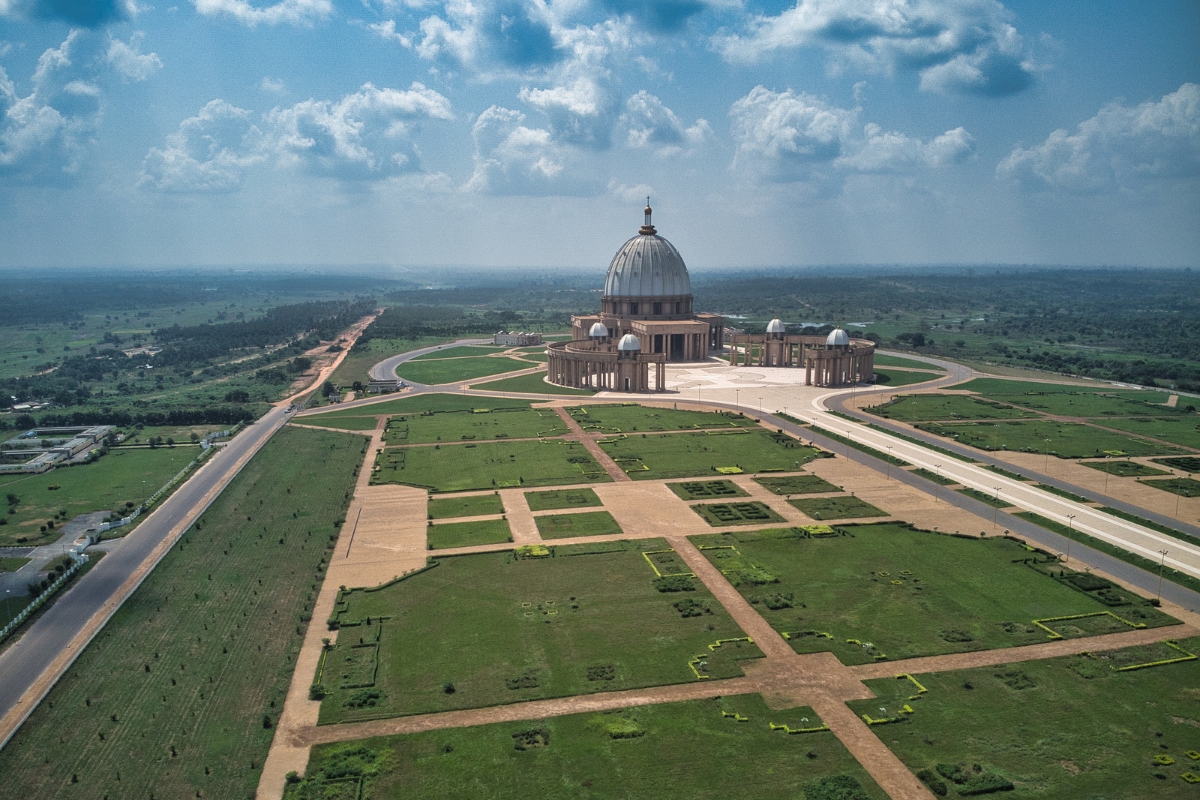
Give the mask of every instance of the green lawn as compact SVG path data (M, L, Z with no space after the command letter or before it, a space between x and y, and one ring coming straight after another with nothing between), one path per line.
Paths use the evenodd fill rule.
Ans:
M365 385L370 380L369 371L373 365L391 356L444 342L445 337L424 337L413 339L371 339L365 343L359 343L354 346L330 378L335 385L348 388L356 380Z
M480 408L494 409L526 409L531 407L528 401L517 399L488 398L454 394L432 392L402 397L354 407L333 406L329 412L316 415L298 418L297 421L315 424L325 424L316 420L330 420L343 417L352 417L405 414L414 412L469 411Z
M464 797L498 800L605 798L693 798L697 800L759 800L773 797L818 800L884 800L886 796L830 731L792 735L770 728L770 724L796 729L817 728L822 722L808 706L772 711L759 695L740 695L611 711L369 739L347 744L317 746L313 749L305 783L287 788L286 800L328 800L331 776L367 774L362 797ZM860 793L819 793L815 785L833 777L861 788ZM517 751L515 734L530 731L544 732L544 745Z
M883 679L866 682L879 698L849 703L856 712L879 717L883 706L889 716L908 702L915 711L902 723L873 728L912 771L935 770L936 764L978 764L1014 783L1016 791L994 795L1063 800L1093 800L1097 798L1195 798L1197 787L1181 779L1182 773L1199 771L1187 752L1200 750L1200 720L1196 687L1200 685L1200 660L1119 673L1109 666L1181 655L1160 644L1142 648L915 676L927 691L915 702L907 699L917 692L908 680ZM1180 646L1196 653L1200 639L1181 640ZM1167 766L1154 762L1156 756L1166 756Z
M523 494L531 511L556 510L570 508L597 507L603 504L592 489L586 488L557 490L538 492L527 492Z
M1037 453L1048 453L1063 458L1093 458L1107 454L1136 456L1179 453L1184 451L1179 448L1104 430L1081 423L1066 423L1050 420L1024 421L957 423L950 424L920 423L917 428L933 434L955 439L959 443L987 450L1008 450Z
M1193 414L1171 417L1136 417L1120 419L1111 419L1097 420L1098 424L1143 436L1159 439L1195 449L1200 449L1200 415Z
M20 557L0 557L0 572L15 572L28 563L32 559Z
M847 495L840 495L831 497L790 499L789 503L808 516L816 520L837 520L888 516L888 513L856 497Z
M401 364L396 373L405 380L417 383L432 385L451 383L477 378L531 368L532 364L505 357L470 357L435 361L411 361Z
M1014 505L1001 493L988 493L971 488L966 487L956 490L956 491L988 505L994 508L1006 508Z
M765 504L759 501L744 502L697 504L689 506L712 527L721 527L733 525L751 525L772 522L785 522L786 520Z
M432 519L477 516L493 514L503 514L505 510L501 499L497 493L488 495L460 496L441 498L431 498L428 502L428 516Z
M886 367L899 367L926 370L941 370L940 366L926 362L913 359L876 353L873 358L874 365Z
M441 492L468 491L523 486L529 487L603 482L612 480L579 443L560 440L492 442L424 447L388 448L376 458L377 471L372 477L372 483L398 483L426 487Z
M428 546L434 550L500 543L512 541L511 531L506 519L445 523L427 527Z
M719 468L734 468L746 473L769 471L791 471L818 456L819 449L801 445L797 439L759 429L742 433L716 434L705 433L645 434L624 435L600 441L600 445L635 481L704 476L719 477Z
M347 416L330 414L313 417L302 417L294 419L295 424L332 428L350 431L373 431L377 426L377 419L372 416Z
M1190 478L1174 478L1170 479L1158 479L1142 481L1141 484L1186 497L1195 497L1200 496L1200 481Z
M917 468L911 472L943 486L956 484L958 481L942 476L939 472L923 469L925 468Z
M753 480L776 495L809 494L840 491L839 487L828 482L818 476L809 474L799 474L794 475L775 477L758 477Z
M703 412L640 406L640 405L593 404L566 409L585 430L615 433L623 433L718 428L751 428L757 425L755 421L732 412Z
M1155 463L1160 463L1166 466L1186 472L1191 473L1200 473L1200 456L1182 456L1183 457L1153 459Z
M592 396L595 391L570 388L547 383L544 379L545 373L541 372L472 385L474 389L489 391L527 393L538 394Z
M997 400L1064 416L1089 417L1146 415L1185 413L1181 408L1178 412L1166 406L1170 393L1162 391L1118 389L1102 384L1090 385L1051 384L988 378L984 378L957 385L956 389L972 391Z
M507 348L493 345L461 345L434 351L415 357L410 361L423 361L467 357L472 356L477 357L499 352Z
M568 432L567 424L551 409L502 409L483 411L452 411L396 416L390 418L384 438L385 443L394 445L513 438L533 438L562 435Z
M726 497L744 497L749 495L746 491L732 481L725 479L718 480L694 481L667 484L668 488L679 497L686 501L721 498Z
M799 652L833 651L844 664L868 663L881 653L892 661L919 656L1033 644L1046 640L1046 634L1030 624L1033 619L1104 611L1110 608L1092 596L1021 562L1036 555L1016 541L1004 538L973 539L912 530L897 522L845 527L846 535L808 539L786 531L695 536L692 541L706 548L703 552L755 606L773 628L789 634L792 647ZM1112 607L1113 612L1134 621L1157 626L1176 622L1139 599L1127 598L1131 603Z
M623 531L608 511L597 511L567 514L540 516L535 518L539 535L544 539L553 539L583 536L595 536L621 534Z
M339 689L336 675L324 679L331 694L322 702L321 723L494 705L530 699L575 695L697 680L689 661L702 653L711 677L739 676L739 660L761 656L755 645L737 641L709 651L709 643L745 636L703 585L696 582L693 591L662 593L655 588L655 574L640 548L596 554L520 559L512 551L440 559L437 566L375 591L350 591L339 603L340 643L374 635L373 626L355 626L368 617L383 622L374 704L363 706L354 694L361 689ZM653 551L667 548L662 540L643 540L633 546Z
M945 377L945 373L939 372L911 371L880 369L874 369L875 381L877 385L896 386L904 386L934 380Z
M1121 477L1133 477L1165 475L1170 473L1167 471L1157 469L1141 463L1127 460L1107 459L1103 461L1085 461L1079 462L1084 466L1088 467Z
M201 453L197 447L161 447L154 449L122 449L113 451L89 464L58 468L39 475L6 475L0 478L0 495L14 494L19 498L13 514L6 515L7 524L0 527L0 546L18 544L21 538L31 545L48 543L59 538L58 529L49 529L43 534L39 527L56 516L56 527L81 513L108 510L127 512L151 495Z
M272 437L204 514L200 525L186 533L80 656L0 754L6 796L26 798L133 798L252 797L275 729L263 727L264 715L277 722L330 549L364 448L361 436L286 428Z
M888 403L866 409L871 413L881 417L905 422L980 419L1008 419L1037 417L1037 414L986 400L962 395L929 395L902 395Z

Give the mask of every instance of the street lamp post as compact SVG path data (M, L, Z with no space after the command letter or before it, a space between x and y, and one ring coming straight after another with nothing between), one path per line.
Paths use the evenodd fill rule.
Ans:
M893 447L889 445L887 448L888 452L887 467L887 477L890 482L890 469L892 456L891 455Z
M1069 533L1068 546L1066 554L1066 563L1069 563L1071 546L1073 542L1073 521L1076 515L1067 515L1069 523Z
M935 482L935 503L939 501L940 493L940 464L935 464L935 475L937 476L937 480Z
M999 509L998 500L998 495L1001 487L994 487L995 492L994 499L995 504L994 509L994 528L998 529L998 513Z
M1165 555L1170 551L1166 550L1159 551L1160 555L1161 555L1157 595L1157 601L1161 604L1161 591L1163 568L1165 564Z
M1046 437L1045 441L1047 445L1046 452L1044 455L1044 472L1048 475L1048 466L1049 450L1048 445L1052 440Z
M735 389L735 404L736 408L740 411L740 389Z

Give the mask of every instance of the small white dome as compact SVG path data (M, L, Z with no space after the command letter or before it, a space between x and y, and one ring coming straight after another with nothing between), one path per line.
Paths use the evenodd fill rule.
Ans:
M829 334L827 338L827 346L848 346L850 342L848 335L845 331L838 327Z
M618 352L635 352L641 349L639 340L633 333L626 333L620 340L617 346Z
M785 325L780 319L776 318L769 322L766 328L766 333L771 334L776 334L785 333Z
M596 322L591 327L589 333L589 337L596 338L605 338L609 336L609 332L605 325L600 322Z

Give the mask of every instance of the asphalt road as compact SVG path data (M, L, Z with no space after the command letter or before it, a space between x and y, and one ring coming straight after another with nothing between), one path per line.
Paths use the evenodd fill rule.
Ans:
M467 339L412 351L388 358L372 366L368 374L372 380L389 380L397 378L396 370L403 363L423 355L457 346L470 345L485 345L493 343L491 339ZM425 386L422 384L413 384L408 381L404 382L417 386Z
M246 462L289 419L288 409L284 407L273 409L226 444L152 512L92 569L78 580L29 626L15 643L0 655L0 718L7 722L0 731L0 748L4 745L53 684L37 686L38 680L76 637L85 632L91 619L150 558L155 548L172 534L177 535L199 517ZM92 626L92 635L102 629L103 625ZM141 575L148 575L155 563Z

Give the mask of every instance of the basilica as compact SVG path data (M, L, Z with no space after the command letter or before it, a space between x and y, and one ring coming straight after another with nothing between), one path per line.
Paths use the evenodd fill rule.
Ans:
M572 316L572 340L548 345L548 382L574 388L641 393L665 391L665 368L668 363L705 362L724 349L724 319L721 315L694 312L689 274L680 254L668 240L659 236L651 221L652 209L648 204L644 210L645 220L637 234L622 245L608 266L599 314ZM734 335L729 352L729 364L805 368L807 384L837 386L872 380L874 343L852 338L839 328L827 337L786 336L781 320L772 320L765 335Z

